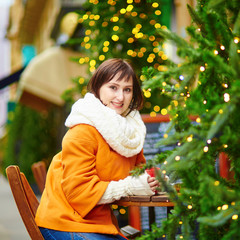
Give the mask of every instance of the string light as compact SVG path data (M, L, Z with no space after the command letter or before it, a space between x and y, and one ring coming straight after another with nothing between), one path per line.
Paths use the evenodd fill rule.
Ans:
M219 181L215 181L214 184L215 186L219 186L220 182Z
M200 69L201 72L204 72L205 71L205 67L203 66L201 66Z
M228 205L226 204L225 203L222 207L222 210L227 210L228 209Z
M105 57L104 55L100 55L99 58L100 61L102 61L106 58Z
M233 220L237 220L238 219L238 215L236 214L235 213L232 217Z
M112 40L114 41L118 41L119 39L120 38L116 35L112 35Z
M78 82L80 83L78 84L83 84L84 82L84 78L82 77L80 77Z
M126 13L126 9L122 8L120 11L121 14L125 14Z
M168 134L165 133L163 136L164 138L168 138Z
M219 109L219 114L223 114L223 110L221 109Z
M218 51L216 50L214 50L214 54L217 55L218 55Z
M225 50L225 46L221 45L220 48L221 50Z
M180 156L176 156L175 159L177 161L181 160L180 159Z
M184 76L182 75L180 75L179 78L182 82L184 80Z
M208 146L205 146L203 149L204 152L208 152Z
M197 117L196 122L198 123L202 122L201 121L200 117Z
M163 108L161 111L162 116L163 115L166 115L167 113L167 109Z
M157 104L155 107L154 105L154 110L155 112L159 112L160 110L160 108Z
M156 8L160 5L156 2L154 2L152 5L153 8Z
M209 144L211 144L211 139L208 139L207 142Z
M187 141L190 142L192 141L193 137L193 135L189 135L191 136L187 137Z
M188 209L192 209L192 205L188 205Z
M156 117L156 112L151 112L150 115L152 117Z
M230 100L230 95L228 93L224 93L224 100L225 102L229 102Z
M238 37L234 37L234 43L237 44L239 43L240 39Z

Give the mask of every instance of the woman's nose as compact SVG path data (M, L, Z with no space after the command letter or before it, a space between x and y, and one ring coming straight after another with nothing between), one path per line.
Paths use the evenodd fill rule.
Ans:
M119 101L123 101L124 97L124 94L122 90L119 90L117 93L117 98Z

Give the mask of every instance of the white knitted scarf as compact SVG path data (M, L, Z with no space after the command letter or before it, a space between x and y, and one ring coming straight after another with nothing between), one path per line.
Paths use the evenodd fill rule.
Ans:
M110 146L114 150L120 154L126 157L130 157L136 155L142 150L146 133L146 128L144 124L138 111L135 110L133 111L125 117L118 114L113 110L106 106L102 104L100 100L91 93L87 93L84 98L80 99L72 105L71 113L70 113L66 120L65 125L70 128L76 125L81 124L87 124L95 127L102 136Z

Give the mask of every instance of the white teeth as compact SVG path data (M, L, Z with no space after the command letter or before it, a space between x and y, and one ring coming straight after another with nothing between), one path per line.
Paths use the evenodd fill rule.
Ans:
M124 105L121 103L113 103L113 105L120 106Z

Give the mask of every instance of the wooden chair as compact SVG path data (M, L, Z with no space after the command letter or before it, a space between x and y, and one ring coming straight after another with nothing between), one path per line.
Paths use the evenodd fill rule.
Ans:
M42 193L45 187L46 176L47 172L46 165L44 161L38 161L40 162L33 163L31 167L35 180L40 191Z
M25 176L20 170L18 166L13 165L6 167L6 172L10 187L17 206L19 212L31 239L36 240L44 240L44 239L35 221L35 216L39 203L27 180Z

